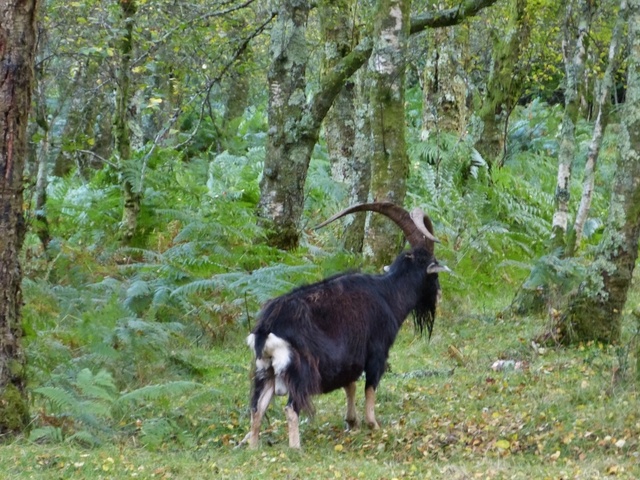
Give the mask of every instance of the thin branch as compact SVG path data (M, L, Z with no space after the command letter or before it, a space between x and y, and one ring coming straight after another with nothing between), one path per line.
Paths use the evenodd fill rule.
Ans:
M115 169L119 168L116 164L101 156L92 151L88 150L81 149L77 149L76 152L85 154L89 155L114 168Z
M170 38L177 32L181 32L197 23L213 18L223 16L237 11L247 7L252 4L255 0L246 0L246 1L238 5L222 10L211 12L200 17L194 18L171 29L149 47L146 52L132 62L132 66L136 66L153 53Z

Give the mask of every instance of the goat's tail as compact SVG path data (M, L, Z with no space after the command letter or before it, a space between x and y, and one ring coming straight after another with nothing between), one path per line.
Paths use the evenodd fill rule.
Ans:
M247 338L247 343L254 352L256 357L254 377L257 383L269 377L273 378L276 383L276 395L289 394L291 404L297 412L303 410L313 416L314 411L312 400L313 395L321 393L321 378L318 367L318 360L308 349L301 345L293 345L288 341L271 333L258 329ZM286 387L286 391L279 391L280 380Z

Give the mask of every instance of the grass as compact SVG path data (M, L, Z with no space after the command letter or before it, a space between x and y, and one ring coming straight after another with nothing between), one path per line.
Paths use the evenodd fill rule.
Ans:
M367 478L521 479L568 478L640 478L640 415L635 370L628 366L624 349L591 344L571 349L537 348L530 341L544 326L543 319L516 319L487 316L449 317L445 304L431 342L415 337L409 321L402 330L390 356L390 371L384 376L378 393L377 414L382 430L372 432L365 428L352 431L343 430L344 394L340 391L316 398L316 417L311 419L304 418L301 427L302 452L288 450L286 423L282 409L285 399L278 399L271 405L258 452L234 447L245 435L249 422L247 409L250 354L240 333L208 353L210 365L203 382L219 390L217 400L201 411L188 413L192 427L180 438L169 439L153 447L140 444L141 435L87 449L73 444L37 444L22 440L0 447L0 470L5 478L20 479L41 478L106 479L135 478L322 478L348 479ZM522 368L491 369L498 359L522 362ZM451 345L462 353L462 360L449 354ZM358 406L362 417L363 396L360 391Z

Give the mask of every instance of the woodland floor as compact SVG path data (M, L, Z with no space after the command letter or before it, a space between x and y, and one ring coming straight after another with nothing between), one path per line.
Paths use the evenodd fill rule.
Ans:
M219 390L219 401L197 414L210 433L200 432L197 441L168 443L151 449L131 439L87 449L67 444L35 444L22 440L0 448L0 470L3 478L19 479L36 478L110 479L131 478L274 478L301 479L412 478L480 479L640 478L640 411L638 407L639 388L635 378L635 357L627 347L580 346L573 348L539 348L530 341L544 328L544 320L485 317L448 318L446 313L440 317L431 342L415 337L409 321L403 328L390 356L390 370L384 377L378 394L377 415L382 428L374 432L364 429L344 431L344 395L342 391L316 398L316 417L301 421L302 451L288 450L282 398L271 405L258 452L235 446L245 436L249 421L246 411L250 354L240 333L210 352L213 373L205 380ZM450 354L450 345L458 349L464 357L463 365ZM505 360L502 371L491 368L497 360ZM363 395L359 392L358 407L362 415ZM630 327L624 330L630 346Z

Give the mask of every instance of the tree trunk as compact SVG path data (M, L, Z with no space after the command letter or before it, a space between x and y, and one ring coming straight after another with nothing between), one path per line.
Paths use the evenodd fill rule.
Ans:
M270 51L272 62L268 73L269 91L269 128L263 177L260 184L261 194L258 210L260 224L266 228L268 242L273 246L284 249L296 248L299 240L299 223L304 205L304 185L312 152L318 138L321 124L333 102L347 80L369 57L371 49L366 42L348 55L333 69L322 76L318 91L306 102L306 83L305 74L308 57L306 45L306 24L309 12L309 2L301 0L284 0L280 5L277 22L272 29Z
M324 121L325 136L333 177L336 181L344 182L349 175L348 170L352 161L355 138L355 112L354 85L353 81L347 81L336 97ZM354 33L353 19L351 12L353 8L353 0L328 1L324 0L319 3L319 13L321 32L324 44L324 52L322 69L324 74L334 68L351 51Z
M123 34L119 41L120 61L117 77L116 108L114 118L114 146L121 172L124 205L121 230L124 243L129 244L134 237L137 229L137 223L141 202L141 196L140 189L135 186L126 170L126 163L131 161L131 133L129 125L129 106L131 95L131 66L133 46L133 29L137 7L134 0L119 0L123 24Z
M558 171L555 195L555 210L552 223L552 234L551 247L554 249L565 246L568 221L570 194L570 183L575 150L575 129L580 109L580 99L578 89L578 84L583 77L585 56L586 56L588 33L594 8L592 0L578 0L579 12L578 29L576 43L572 45L571 39L574 35L570 25L572 17L572 2L568 3L565 25L565 37L563 43L563 53L566 73L565 82L565 106L562 123L560 145L558 157Z
M306 37L306 24L310 6L306 0L282 0L279 4L277 21L272 30L270 47L271 65L268 76L269 88L269 127L264 169L260 187L261 192L258 210L259 223L267 230L267 240L270 245L285 249L296 248L299 238L299 224L304 204L304 185L312 150L317 140L322 120L347 79L369 60L372 50L371 39L365 38L329 72L321 76L319 90L306 102L306 82L304 76L307 58ZM417 33L427 28L456 25L498 0L465 0L456 7L440 12L424 14L415 18L410 25L411 33Z
M0 206L2 213L0 217L0 438L17 434L25 430L29 423L28 400L26 390L26 361L20 344L22 335L21 320L22 295L21 290L22 273L19 260L19 254L25 234L25 225L23 213L23 176L27 151L27 121L30 108L36 33L35 24L37 4L36 0L0 0L0 108Z
M583 182L583 189L580 204L576 216L573 228L567 236L565 255L573 256L580 243L584 227L590 208L594 187L596 166L602 142L603 135L608 122L608 116L606 111L610 102L610 95L613 84L613 77L619 66L618 55L618 46L622 33L627 6L627 0L622 0L617 21L612 34L608 57L608 63L602 79L596 101L597 113L592 138L588 149Z
M404 204L409 167L409 160L406 150L405 133L404 85L407 41L409 32L409 18L410 0L379 0L375 21L375 42L369 64L371 79L371 128L373 145L371 191L374 201L389 201L399 205ZM391 263L401 247L401 235L398 231L397 226L382 215L375 215L371 217L365 241L365 252L377 266Z
M441 132L455 132L462 136L466 128L467 118L467 107L466 103L467 89L464 74L459 67L462 49L456 39L456 31L452 28L444 28L435 30L428 35L428 46L427 57L423 74L423 106L421 140L425 141Z
M35 162L37 166L35 189L35 221L33 226L34 230L41 242L46 256L50 239L50 234L48 220L46 214L46 203L47 197L46 192L48 184L48 177L50 150L50 139L49 135L51 128L51 123L48 118L45 95L41 88L41 83L38 79L39 75L35 73L34 78L33 101L36 120L35 124L37 129L41 130L42 137L34 148L35 154Z
M529 37L530 29L529 19L527 13L527 0L511 0L510 11L510 20L507 32L495 41L490 75L487 83L486 92L482 107L478 114L483 126L482 134L475 145L477 149L490 166L496 163L499 167L503 162L505 151L505 139L507 119L515 106L523 90L523 79L526 74L524 66L519 63L522 52L526 49Z
M366 70L361 70L356 74L355 113L355 135L352 159L351 163L343 169L344 179L349 189L348 204L368 202L371 180L372 150L372 140L371 136L368 76ZM352 252L362 252L364 243L365 228L367 215L365 211L345 217L345 223L344 244L346 249Z
M609 216L603 237L598 247L596 257L589 270L588 277L571 300L567 311L562 319L560 331L562 340L568 343L583 342L593 340L613 343L620 339L622 312L626 302L638 254L640 231L640 0L629 0L629 31L630 43L626 100L623 109L621 128L619 139L620 157L616 172L610 204Z
M283 0L280 4L277 20L272 30L270 47L271 65L268 73L269 93L268 111L269 125L265 164L260 186L261 196L258 208L262 223L268 230L269 244L284 249L296 248L299 239L298 222L301 216L304 202L304 184L312 150L318 138L319 131L307 128L303 123L306 107L306 64L307 60L306 29L310 6L307 0Z
M365 85L366 75L360 69L354 79L347 81L337 96L324 121L325 136L333 179L344 184L348 192L346 203L350 205L367 201L370 183L370 156L367 151L371 146L368 113L368 102ZM356 4L353 0L343 0L335 2L325 0L320 3L319 14L324 44L323 72L327 72L334 68L351 51L356 34L352 15ZM345 229L343 238L346 250L361 253L363 245L366 213L344 217Z

